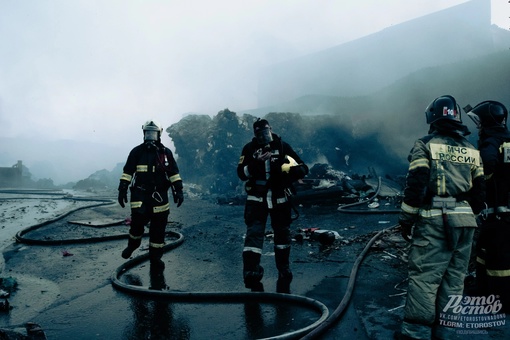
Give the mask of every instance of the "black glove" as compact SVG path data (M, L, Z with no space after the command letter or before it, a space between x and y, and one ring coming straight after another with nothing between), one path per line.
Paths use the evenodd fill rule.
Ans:
M183 186L182 181L178 181L173 183L173 188L172 192L174 201L177 205L177 207L180 207L182 204L184 200L183 190Z
M411 242L412 236L412 230L414 223L406 221L401 220L400 219L399 224L401 228L401 234L405 241L407 242Z
M121 180L119 184L118 191L119 191L118 196L118 201L121 207L124 208L126 203L128 202L127 195L128 188L129 184L129 182L122 180Z

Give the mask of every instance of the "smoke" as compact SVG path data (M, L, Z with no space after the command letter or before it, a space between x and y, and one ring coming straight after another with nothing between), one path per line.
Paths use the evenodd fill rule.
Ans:
M0 138L0 144L10 146L0 153L0 163L4 167L9 167L21 160L24 166L28 168L34 180L43 179L51 179L55 185L61 185L71 182L76 182L81 179L87 178L93 173L99 170L105 169L110 171L119 163L125 161L130 150L122 147L112 147L107 145L67 140L47 141L36 139L27 138L22 141L18 141L14 139Z

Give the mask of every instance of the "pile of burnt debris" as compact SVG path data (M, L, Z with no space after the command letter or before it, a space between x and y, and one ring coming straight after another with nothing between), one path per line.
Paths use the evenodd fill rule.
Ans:
M355 204L361 202L377 201L377 195L387 200L396 202L400 200L404 183L404 178L400 176L394 179L386 176L382 183L373 168L368 168L368 175L348 175L344 172L335 170L328 164L317 163L311 167L309 173L304 179L294 183L294 193L292 200L294 204L306 206L315 205L344 205ZM218 204L226 204L235 205L244 204L246 196L244 192L236 192L232 194L217 195L216 200ZM384 191L380 192L382 184Z
M263 117L270 122L273 132L281 136L283 140L290 144L310 169L309 175L301 182L296 184L297 196L309 196L313 193L317 194L321 190L328 195L335 191L340 195L363 195L370 190L362 178L374 175L355 175L366 172L367 167L371 167L381 174L405 174L407 167L406 161L387 150L381 143L382 136L374 135L360 135L356 127L353 123L338 116L326 115L307 116L296 113L278 113L272 112ZM236 197L244 195L244 184L237 176L236 169L243 146L253 138L252 124L258 118L248 114L239 115L225 108L213 117L206 115L188 115L165 130L173 142L181 175L191 194L222 197L217 201L221 203L237 203Z

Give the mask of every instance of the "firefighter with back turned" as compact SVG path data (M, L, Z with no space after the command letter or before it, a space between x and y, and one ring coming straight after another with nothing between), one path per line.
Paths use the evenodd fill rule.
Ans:
M448 339L456 336L456 329L445 327L439 316L452 312L447 308L451 297L462 296L471 250L471 245L477 222L475 217L483 208L485 191L482 165L478 150L465 138L469 133L468 128L462 124L461 113L454 97L445 95L435 99L425 109L426 121L430 126L428 135L416 140L408 158L409 166L399 220L402 235L411 245L408 256L408 287L402 327L400 332L395 333L395 339Z
M510 252L509 248L510 242L510 132L507 127L508 109L500 102L488 100L477 104L474 108L466 107L467 114L475 123L479 132L478 146L483 163L486 182L486 197L487 205L480 217L481 227L476 246L476 280L477 294L481 296L498 296L502 305L502 312L510 313Z

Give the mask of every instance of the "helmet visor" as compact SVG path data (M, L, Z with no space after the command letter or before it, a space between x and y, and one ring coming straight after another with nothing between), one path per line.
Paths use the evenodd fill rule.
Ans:
M144 133L144 140L147 141L156 141L158 140L158 136L159 132L157 131L145 130Z
M255 135L256 139L259 144L264 145L268 144L273 141L273 140L270 128L268 127L267 127L256 132Z
M479 129L482 127L480 117L476 114L471 111L467 113L468 117L474 122L478 130Z

